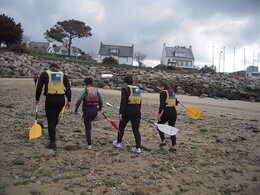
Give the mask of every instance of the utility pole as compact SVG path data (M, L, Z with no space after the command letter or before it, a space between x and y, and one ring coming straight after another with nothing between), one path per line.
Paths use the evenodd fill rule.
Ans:
M258 68L259 66L259 53L258 51L257 58L256 60L255 57L255 53L253 51L253 66L257 66ZM255 60L257 62L256 65L255 64Z
M222 50L219 55L219 73L220 71L220 64L221 60L220 62L221 58Z
M213 44L212 57L212 64L214 67L214 46Z
M223 47L223 74L225 71L224 72L225 65L225 47Z
M254 57L255 55L254 50L253 52L253 67L254 65L254 61L255 61Z
M234 48L234 74L236 70L235 67L235 46Z
M258 53L258 58L257 56L258 66L260 70L259 63L259 51Z
M244 64L245 74L245 78L247 73L246 64L246 60L245 47L244 50Z

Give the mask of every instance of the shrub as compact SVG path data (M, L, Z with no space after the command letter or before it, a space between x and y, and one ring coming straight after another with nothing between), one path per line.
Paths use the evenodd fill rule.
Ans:
M107 57L105 58L101 61L105 64L118 64L118 62L115 58L111 57Z

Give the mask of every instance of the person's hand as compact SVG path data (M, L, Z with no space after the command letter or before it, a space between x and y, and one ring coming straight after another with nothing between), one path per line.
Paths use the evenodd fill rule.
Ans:
M119 114L119 120L122 121L123 121L122 116L122 114Z
M160 121L161 120L160 116L161 118L161 114L158 114L157 117L157 121Z
M69 109L71 106L71 102L67 102L66 105L66 109Z

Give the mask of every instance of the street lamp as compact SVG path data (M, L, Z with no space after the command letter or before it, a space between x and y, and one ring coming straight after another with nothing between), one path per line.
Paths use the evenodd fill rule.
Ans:
M222 52L221 50L219 57L219 73L220 71L220 61Z

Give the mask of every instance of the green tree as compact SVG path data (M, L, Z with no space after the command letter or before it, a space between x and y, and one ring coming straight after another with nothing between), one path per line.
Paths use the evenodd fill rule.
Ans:
M44 37L49 41L51 42L56 41L61 43L67 48L68 52L68 56L70 56L70 53L72 41L75 38L81 38L85 37L86 38L90 36L92 36L91 31L92 30L90 26L85 25L85 23L81 21L75 20L71 19L73 20L67 20L60 22L59 20L56 25L49 30L46 30L45 34L44 32Z
M16 24L14 20L14 19L9 17L4 14L0 15L0 44L5 44L7 47L8 48L12 45L14 45L20 47L22 40L23 34L23 30L20 23Z

